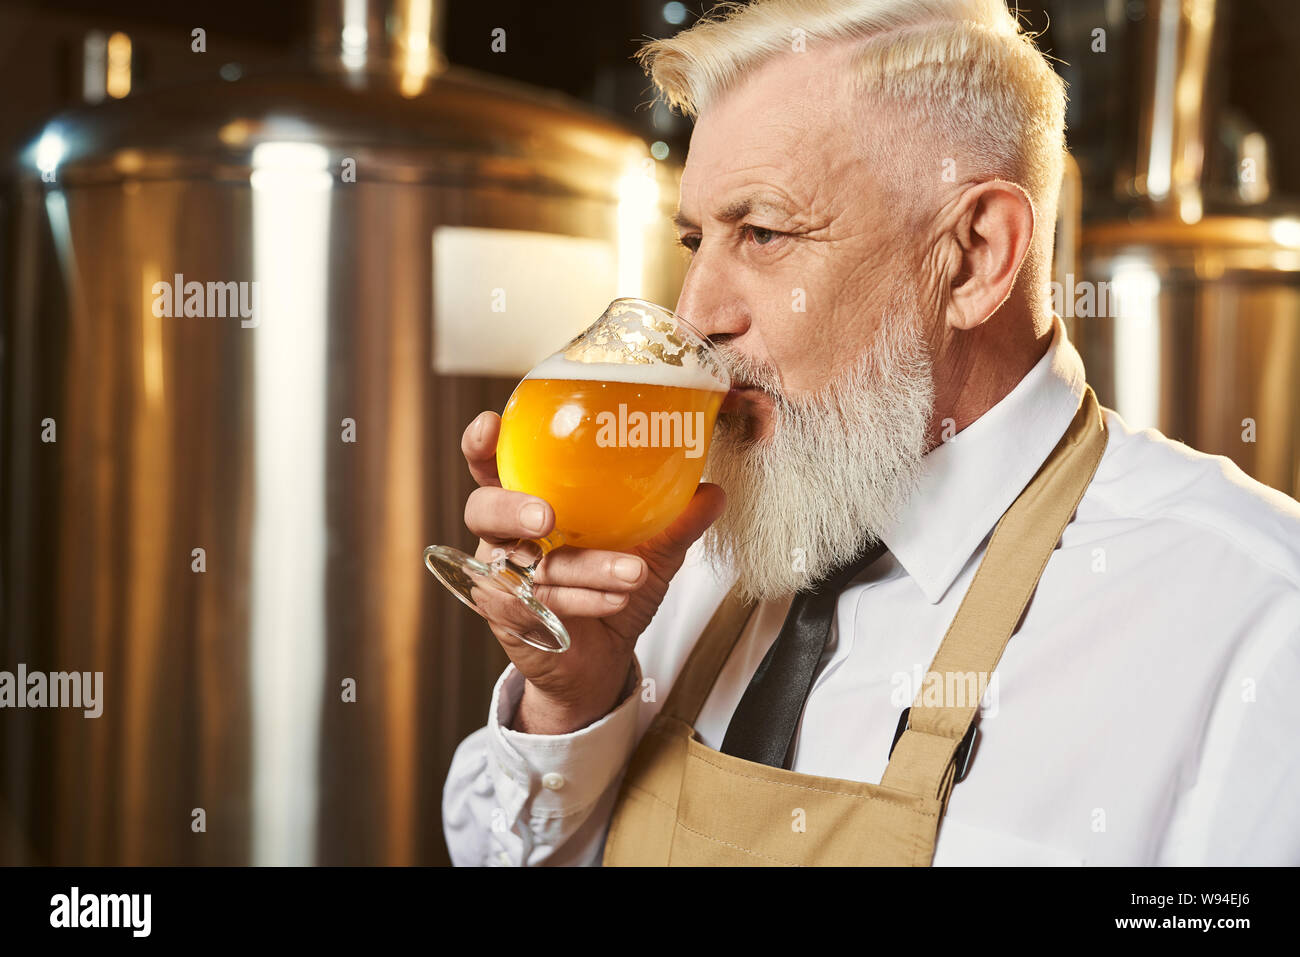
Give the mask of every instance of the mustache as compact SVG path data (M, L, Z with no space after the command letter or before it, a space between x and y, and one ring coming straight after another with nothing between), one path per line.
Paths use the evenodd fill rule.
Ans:
M875 333L871 343L853 364L844 368L821 387L806 393L788 394L777 365L746 355L727 342L714 344L720 361L729 373L733 388L748 388L764 393L780 408L790 414L800 415L838 405L837 393L856 380L877 381L889 362L911 368L919 362L927 366L932 357L932 347L921 331L925 328L923 319L913 306L887 311L885 320ZM899 316L914 316L900 324ZM911 302L896 295L895 302Z
M784 390L779 372L774 365L754 359L741 353L729 344L725 343L715 346L719 357L729 373L733 388L749 388L764 392L775 398L784 398Z

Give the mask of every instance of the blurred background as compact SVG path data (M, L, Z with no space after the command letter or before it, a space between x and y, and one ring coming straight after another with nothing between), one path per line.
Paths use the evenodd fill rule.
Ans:
M459 434L478 410L502 407L520 376L622 295L675 304L685 265L668 224L691 124L658 106L632 56L641 40L686 28L712 3L376 0L0 3L0 670L103 672L103 716L53 708L0 710L0 864L446 864L439 798L455 745L485 721L491 687L507 662L488 631L425 571L420 554L429 543L472 545L461 518L471 483L459 452ZM1103 404L1204 451L1227 455L1253 476L1294 496L1300 489L1300 133L1294 117L1300 23L1289 0L1059 0L1018 6L1069 85L1070 165L1059 216L1056 302Z

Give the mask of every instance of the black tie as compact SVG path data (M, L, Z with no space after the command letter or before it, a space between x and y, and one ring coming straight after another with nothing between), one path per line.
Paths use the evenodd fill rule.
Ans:
M885 544L878 542L861 551L858 556L796 593L779 635L762 660L734 712L721 747L721 752L769 766L787 768L791 743L810 691L815 670L825 648L839 595L846 585L885 551Z

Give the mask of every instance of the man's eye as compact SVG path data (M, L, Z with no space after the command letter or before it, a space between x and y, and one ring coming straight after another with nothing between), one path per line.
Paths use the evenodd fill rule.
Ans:
M701 237L694 235L687 235L678 238L678 244L693 253L697 252L700 242Z
M767 245L778 235L776 231L770 229L749 225L741 227L750 237L756 245Z

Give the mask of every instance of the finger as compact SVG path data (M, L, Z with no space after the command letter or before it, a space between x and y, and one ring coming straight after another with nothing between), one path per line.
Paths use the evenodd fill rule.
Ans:
M509 542L522 538L536 538L549 534L554 524L554 511L545 500L525 493L510 491L496 487L483 486L472 491L466 501L464 519L466 527L480 538L489 542Z
M640 586L646 578L646 564L642 558L626 553L578 548L562 547L548 554L539 567L535 580L547 584L619 592L630 591Z
M635 551L646 560L650 571L665 581L677 572L688 549L721 514L725 508L726 496L720 486L706 482L700 483L691 501L681 515L661 533L638 547Z
M463 433L461 447L472 477L481 486L501 487L496 461L496 447L500 426L500 418L495 412L485 411L475 418Z
M564 621L576 618L599 618L614 614L626 608L629 597L627 593L606 592L595 589L538 584L534 586L533 595Z

